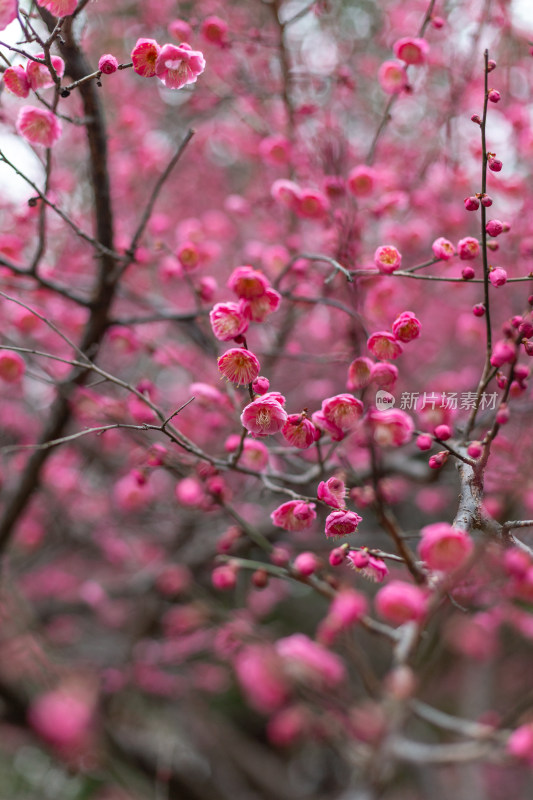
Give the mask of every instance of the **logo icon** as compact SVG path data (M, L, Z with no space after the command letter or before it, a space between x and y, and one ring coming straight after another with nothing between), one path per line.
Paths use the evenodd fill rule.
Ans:
M388 392L384 390L379 390L376 394L375 403L376 407L379 411L383 411L392 408L395 404L395 399L393 395Z

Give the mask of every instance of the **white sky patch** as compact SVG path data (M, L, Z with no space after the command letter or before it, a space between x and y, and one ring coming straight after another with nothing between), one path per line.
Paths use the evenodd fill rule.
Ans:
M511 11L515 27L519 27L530 33L533 40L533 0L513 0Z

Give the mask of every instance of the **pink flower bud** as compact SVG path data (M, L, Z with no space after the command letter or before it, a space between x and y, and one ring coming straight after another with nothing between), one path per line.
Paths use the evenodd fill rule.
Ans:
M290 552L288 548L280 545L274 547L270 555L270 560L275 566L284 567L289 563L291 556Z
M354 533L362 519L357 513L346 510L339 510L333 512L327 517L325 525L325 533L327 537L338 536L345 536Z
M480 249L478 241L472 237L465 237L458 242L457 248L460 259L465 260L473 260L478 254Z
M348 190L356 197L366 197L372 194L375 188L377 176L375 169L365 165L359 165L349 173L347 183Z
M211 581L214 588L218 590L224 591L233 589L236 585L237 579L237 568L233 565L229 564L225 564L220 566L215 567L211 575Z
M503 165L502 161L494 157L488 159L488 167L491 171L496 172L498 172L502 170Z
M500 425L506 424L509 420L510 414L507 404L501 403L499 408L496 414L496 422Z
M410 621L418 622L424 619L427 612L428 600L427 592L419 587L402 581L391 581L377 592L375 599L375 608L384 619L393 624L400 625Z
M483 447L480 441L475 441L470 443L467 449L467 452L470 457L476 459L481 456L483 452Z
M285 503L280 506L273 511L270 516L274 525L289 531L299 531L309 528L316 517L315 507L315 503L308 503L301 501L293 500Z
M488 207L492 206L493 202L492 198L488 195L484 194L481 198L481 203L484 207Z
M499 236L503 231L503 224L500 220L494 219L489 221L486 225L486 230L489 235L493 237Z
M494 89L490 89L488 93L488 100L494 103L498 103L500 101L501 97L501 96L500 92Z
M474 196L469 197L465 198L464 203L465 209L468 211L474 211L479 208L480 202L478 198Z
M331 477L325 482L320 482L317 489L317 498L336 508L343 508L345 505L346 487L344 481L336 477Z
M111 54L105 54L100 57L98 65L98 70L105 74L111 74L117 71L118 67L118 62L115 56Z
M436 427L434 432L436 437L443 441L445 441L451 437L452 433L451 428L445 424L441 424Z
M362 389L369 385L373 372L373 363L368 357L360 357L353 360L348 369L348 375L347 388L351 391Z
M320 437L320 432L313 423L305 414L292 414L287 417L287 420L281 430L283 436L289 444L300 449L306 449L312 445Z
M448 458L448 451L442 451L430 457L428 464L431 469L440 469L446 462Z
M480 317L484 316L485 312L485 308L484 304L480 303L473 306L472 311L475 317Z
M338 547L331 550L329 556L329 562L331 566L338 566L342 564L345 558L346 554L346 550L342 547Z
M306 551L299 554L294 560L293 565L296 572L301 575L306 577L315 573L320 566L320 561L314 553Z
M472 280L475 276L475 271L472 267L468 266L462 269L462 278L465 280Z
M423 451L431 449L433 442L433 440L431 436L427 434L420 434L416 440L416 444L419 449Z
M514 346L509 341L501 340L495 343L490 360L491 366L500 367L504 364L513 362L516 358Z
M455 528L444 522L440 522L424 527L421 531L421 538L418 549L420 556L430 569L445 572L450 572L461 566L473 551L473 541L465 531Z
M505 284L507 280L507 273L504 269L500 268L494 268L489 273L489 280L491 284L497 287L501 286Z

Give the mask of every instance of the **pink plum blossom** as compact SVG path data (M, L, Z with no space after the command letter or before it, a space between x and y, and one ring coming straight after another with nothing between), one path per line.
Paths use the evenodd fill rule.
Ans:
M426 40L422 38L403 37L395 42L393 48L394 56L409 65L420 65L425 63L427 55L429 51L429 46Z
M453 527L449 523L441 522L426 526L421 531L421 539L418 546L418 551L422 560L426 563L429 569L445 572L450 572L460 567L469 557L473 549L473 542L467 532Z
M289 531L297 531L309 528L316 517L315 504L298 501L289 501L276 508L270 515L274 525Z
M372 194L375 188L377 179L377 174L375 169L366 165L358 165L350 171L347 181L348 190L356 197L366 197Z
M205 70L205 60L201 51L193 51L188 44L184 43L178 46L171 44L164 44L159 53L155 65L155 73L168 89L179 89L186 85L195 83L198 77Z
M421 622L427 613L428 601L428 596L426 591L412 584L397 580L393 580L378 591L375 600L375 608L384 619L393 624L400 625L409 621Z
M399 94L407 88L408 84L407 75L404 64L400 61L396 60L388 60L382 63L378 71L378 80L383 90L388 94Z
M53 146L60 137L62 130L61 124L57 117L51 112L47 110L30 106L23 106L19 111L16 126L18 132L22 136L30 143L36 145L40 145L48 148Z
M455 254L455 249L452 243L448 240L443 237L439 237L433 242L432 247L433 252L435 257L442 260L446 261L451 259Z
M402 259L400 252L393 245L385 245L377 248L374 255L374 263L382 274L391 274L395 271L400 268Z
M421 324L413 312L403 312L393 323L392 332L396 339L404 343L408 343L416 338L420 335Z
M24 360L19 353L6 351L0 351L0 380L4 381L7 383L16 383L20 381L26 370L26 365Z
M42 64L36 61L29 60L26 67L26 72L31 89L35 90L39 89L48 88L54 85L54 80L48 67L46 64ZM62 58L58 56L51 56L51 63L58 77L63 77L65 69L65 64ZM44 53L38 53L35 58L45 59Z
M365 388L370 383L373 371L373 363L368 357L358 357L352 361L348 369L348 376L347 387L350 391L354 391Z
M338 429L344 432L351 430L356 424L363 414L363 403L358 399L349 394L339 394L323 400L321 410L324 417L327 421Z
M338 536L344 536L352 534L357 530L358 524L362 521L362 517L355 512L344 509L332 512L326 519L325 528L325 533L327 537Z
M246 332L249 326L249 315L246 307L243 302L227 302L225 303L218 303L214 306L209 315L211 326L214 334L216 338L222 341L228 341L237 337Z
M367 557L361 563L358 551L349 551L346 557L348 561L354 568L358 572L370 580L377 583L382 583L385 579L389 572L388 568L383 560L367 553Z
M139 38L131 53L134 71L140 76L149 78L156 76L156 64L161 48L155 40L144 38Z
M270 314L275 312L279 307L281 300L281 295L275 289L268 287L262 295L243 301L246 312L252 321L257 322L263 322Z
M281 431L283 436L289 444L300 449L306 449L312 445L317 440L320 432L312 422L305 414L292 414L287 416L287 420Z
M465 237L458 242L457 251L460 259L465 260L472 260L479 254L480 248L478 240L471 237Z
M282 660L273 648L267 645L253 644L244 647L236 656L234 660L234 667L240 686L252 708L262 713L271 713L283 706L289 696L289 687Z
M320 482L317 489L317 497L331 506L340 509L345 506L346 486L343 480L337 477L332 477L325 481Z
M414 431L414 423L411 417L407 413L400 409L393 408L382 411L375 409L371 409L367 415L367 419L374 441L381 446L388 446L397 447L407 443L411 438Z
M114 55L110 54L105 54L100 57L98 64L98 70L105 74L112 74L117 71L118 67L118 61Z
M8 67L3 74L3 80L6 87L11 93L19 97L24 98L28 97L30 89L30 83L25 69L20 64L12 67Z
M240 266L233 270L228 281L227 285L239 298L249 300L263 296L269 286L269 281L263 273L250 266Z
M489 280L493 286L498 287L504 285L507 281L507 273L505 269L499 268L495 268L489 271Z
M0 0L0 31L4 30L17 16L18 6L18 0Z
M287 414L280 403L272 393L267 393L252 402L245 407L241 415L241 423L252 435L257 436L271 435L276 433L282 429L287 420Z
M367 342L367 346L372 355L379 359L396 359L402 354L403 350L401 345L397 340L394 334L386 331L378 331L370 336Z
M61 18L73 14L77 6L77 0L37 0L37 4L46 9L55 16Z
M297 633L279 640L275 644L276 651L284 663L287 674L303 683L325 688L334 688L344 681L346 677L346 670L343 662L337 654L331 652L321 645L311 639L304 634Z
M256 356L250 351L244 348L232 348L222 355L218 360L218 367L220 372L230 381L239 385L243 385L251 383L259 375L260 369L260 364Z
M218 16L212 15L203 20L201 27L201 35L209 42L221 46L226 43L228 30L228 24Z
M60 688L41 694L31 705L29 716L30 723L39 736L55 747L66 750L75 750L87 740L93 715L93 707L88 697L84 696L82 692L65 687Z

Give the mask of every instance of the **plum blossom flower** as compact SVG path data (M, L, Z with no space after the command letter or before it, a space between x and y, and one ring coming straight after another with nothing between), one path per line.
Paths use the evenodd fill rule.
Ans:
M324 481L320 482L317 488L317 498L336 508L340 509L345 506L346 485L339 477L331 477L325 483Z
M105 54L100 57L98 64L98 70L105 74L111 74L117 71L118 67L118 62L115 56L111 54Z
M5 29L12 21L16 19L18 7L18 0L0 0L0 31Z
M37 0L37 4L47 10L55 16L61 18L73 14L77 6L77 0Z
M5 71L3 77L4 83L7 89L13 94L19 97L24 98L28 97L30 89L30 83L25 69L20 64L12 67L8 67Z
M353 568L362 575L372 581L378 583L382 583L389 573L388 568L383 560L369 554L365 554L366 558L362 560L359 559L360 551L348 551L346 558Z
M155 64L155 73L168 89L179 89L186 85L196 82L197 78L205 69L205 60L201 51L193 51L188 44L184 43L178 46L171 44L166 44L161 48Z
M272 512L270 516L274 525L289 531L299 531L310 527L316 517L315 504L298 501L288 501L277 508Z
M349 173L347 183L348 190L356 197L366 197L373 193L376 183L377 175L376 170L369 166L365 165L358 165Z
M305 414L290 414L286 422L281 431L283 436L289 444L300 449L306 449L312 445L317 439L319 435L319 431L313 423L309 420Z
M491 284L497 287L501 286L505 284L507 280L507 273L505 269L499 268L495 268L489 271L489 280Z
M378 71L378 80L382 89L389 94L399 94L407 88L408 84L407 74L404 65L401 61L393 60L388 60L382 63Z
M204 19L201 26L201 34L208 42L222 46L227 42L228 25L224 20L217 16L213 15Z
M466 531L456 528L445 522L441 522L426 526L421 531L421 539L418 546L418 551L421 558L431 570L435 570L443 572L450 572L461 566L470 555L473 549L473 544L472 540Z
M24 359L17 352L2 351L4 352L0 352L0 379L8 383L16 383L20 381L25 372L26 367Z
M44 739L54 746L63 749L74 749L80 746L88 736L93 715L93 706L89 698L84 696L81 692L65 687L61 687L39 696L32 704L29 715L30 722L35 731Z
M349 394L341 394L324 399L322 403L321 410L326 420L337 428L344 432L351 430L362 416L363 412L363 403L358 399Z
M216 338L222 341L228 341L245 333L249 326L249 316L243 302L216 303L209 315L211 326L214 334Z
M399 251L393 245L385 245L377 248L374 255L374 263L382 274L391 274L401 266L402 257Z
M374 357L381 359L395 359L399 357L403 351L401 344L397 340L394 334L386 331L378 331L370 336L367 342L367 347Z
M134 71L140 76L149 78L155 76L156 72L156 64L161 48L155 40L144 38L139 38L131 53Z
M406 311L399 315L392 325L392 331L395 338L403 343L407 343L420 336L421 324L413 312Z
M219 370L228 380L239 385L245 385L251 383L259 375L260 369L260 364L256 356L250 351L244 348L231 348L218 359L218 366Z
M390 409L382 411L375 409L371 409L367 415L367 420L375 442L381 446L390 446L397 447L407 443L411 438L414 431L414 423L411 417L403 411L399 409Z
M284 672L282 660L273 648L267 645L252 644L242 648L235 658L234 666L238 681L251 707L262 713L270 713L280 708L286 702L289 692L288 682Z
M429 51L429 46L426 40L422 38L409 37L405 37L396 41L393 47L394 56L409 65L420 65L425 63L427 54Z
M30 60L26 67L26 72L31 89L35 90L39 89L48 88L54 85L54 80L47 65L36 61ZM58 56L51 56L51 63L58 77L63 77L65 69L65 64L62 58ZM37 53L36 58L45 59L44 53Z
M241 415L241 423L252 435L257 436L272 435L280 431L287 420L287 414L278 399L274 396L277 393L268 393L251 402L245 407Z
M394 624L400 625L410 621L421 621L427 613L428 601L428 595L423 589L407 582L396 580L390 582L377 593L375 600L376 609L383 618Z
M480 250L479 242L474 237L465 237L458 242L457 249L460 260L472 260L476 258Z
M303 634L297 633L277 641L275 648L285 665L285 669L288 674L304 682L327 688L332 688L342 683L346 676L346 672L344 664L340 657Z
M279 307L281 300L281 295L275 289L268 287L262 295L251 299L243 301L251 320L255 322L263 322L267 316L276 311Z
M251 300L251 299L263 296L269 286L269 281L263 273L250 266L240 266L233 270L228 281L227 286L241 299Z
M344 509L332 512L326 519L325 526L325 533L327 537L338 536L344 536L352 534L357 530L358 524L362 521L362 517L355 512Z
M48 147L52 147L61 135L62 130L61 123L54 114L46 109L42 109L30 106L23 106L20 110L17 118L16 127L19 134L32 144Z
M443 237L439 237L433 242L432 247L433 252L435 257L442 260L450 260L455 254L455 249L452 243L448 240Z
M347 388L352 391L365 388L371 382L374 363L367 357L358 357L352 361L348 369L348 373Z

